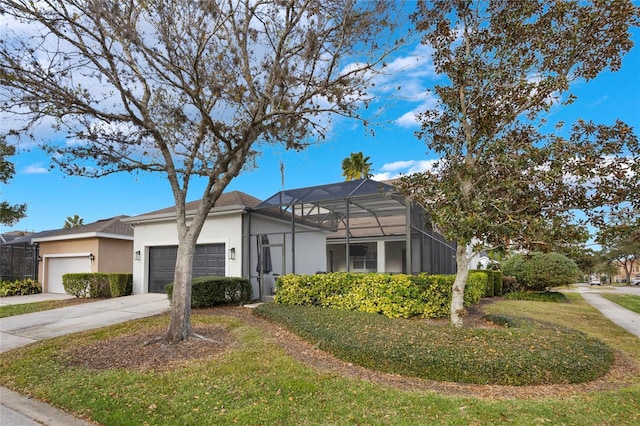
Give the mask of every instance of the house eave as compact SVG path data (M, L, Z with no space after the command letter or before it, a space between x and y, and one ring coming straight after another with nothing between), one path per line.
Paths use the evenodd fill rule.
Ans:
M31 243L38 243L55 241L70 240L93 238L103 238L125 240L133 241L135 237L125 235L117 234L113 234L98 232L87 232L85 233L72 234L62 235L48 236L37 238L33 238Z
M137 225L142 224L164 222L176 219L177 216L175 212L166 212L168 213L163 213L148 215L133 216L122 220L122 222L127 223L135 227ZM215 207L208 213L207 217L223 216L233 214L242 214L246 213L247 208L244 206L235 205L231 206ZM188 210L185 215L187 219L192 219L196 214L198 210Z

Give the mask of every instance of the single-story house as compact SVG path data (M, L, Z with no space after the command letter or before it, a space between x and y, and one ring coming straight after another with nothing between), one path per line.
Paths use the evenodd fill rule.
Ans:
M293 224L290 218L273 215L272 209L253 210L260 204L260 200L242 192L235 191L222 194L211 211L198 239L193 268L193 276L241 276L249 278L253 286L254 296L262 295L266 298L273 294L277 276L287 273L311 273L324 270L326 263L324 256L325 232L303 221ZM174 206L125 219L125 222L133 226L134 234L133 294L152 292L164 292L166 284L173 282L178 240ZM201 201L195 201L186 204L187 216L193 215Z
M277 276L290 273L309 274L337 271L401 273L455 273L455 246L431 229L428 214L399 193L393 185L364 179L278 192L264 201L237 191L222 194L211 211L198 239L193 269L194 277L211 275L247 277L251 282L255 299L270 300L274 293ZM166 283L172 283L178 242L174 207L122 219L134 228L133 257L133 293L164 292ZM200 202L187 203L187 215L194 213Z
M119 216L75 227L41 232L31 235L31 243L38 247L38 279L42 287L42 292L59 293L65 293L62 283L62 276L67 273L97 272L108 273L132 273L133 241L133 227L122 221L128 216Z

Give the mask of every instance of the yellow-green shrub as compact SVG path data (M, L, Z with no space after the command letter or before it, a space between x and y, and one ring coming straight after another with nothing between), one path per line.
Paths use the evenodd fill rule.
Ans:
M347 293L329 296L326 300L327 306L349 310L356 309L364 312L381 314L391 318L396 318L400 317L407 318L421 314L420 289L412 282L411 277L405 275L367 274L359 277L353 284Z
M22 279L24 280L7 281L0 281L0 297L12 296L19 295L27 295L41 293L41 289L40 284L36 281L32 279Z
M358 274L341 272L337 273L310 275L286 275L278 278L276 295L274 299L275 303L294 305L311 305L348 310L357 310L365 312L382 314L391 318L407 318L417 316L432 318L445 316L449 313L454 275L435 275L421 274L417 276L400 274L396 275L382 274ZM478 302L484 293L488 277L483 273L471 273L465 291L465 307Z

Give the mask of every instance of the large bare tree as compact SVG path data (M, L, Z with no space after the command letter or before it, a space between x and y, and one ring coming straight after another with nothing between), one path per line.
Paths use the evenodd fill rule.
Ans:
M170 0L151 2L136 0L1 0L0 10L13 24L0 43L1 113L19 116L22 124L7 130L10 135L28 138L37 126L51 121L56 135L44 143L60 167L69 174L97 177L117 172L145 171L165 173L174 196L179 242L170 322L165 339L175 343L193 335L190 319L192 264L196 242L208 213L228 184L258 155L263 144L280 144L299 150L329 132L332 117L360 118L358 111L371 99L368 94L370 81L388 53L397 45L386 39L393 35L392 21L395 2L342 0L244 0L198 1ZM194 217L187 217L184 204L193 179L203 179L206 183L199 208ZM65 143L56 142L62 134Z
M451 323L462 325L464 289L473 246L477 243L492 246L565 244L582 235L590 215L597 219L603 210L640 202L637 196L640 174L640 151L634 130L622 122L601 125L580 120L563 134L563 123L547 123L551 109L576 101L569 90L573 82L591 80L604 70L616 71L621 67L623 55L633 47L628 28L638 25L638 8L629 1L566 1L538 0L473 2L464 0L432 0L418 2L419 7L413 19L424 43L432 46L435 70L446 77L447 83L435 86L434 91L439 100L437 107L420 115L422 129L417 134L441 159L435 171L404 178L404 189L431 213L434 226L457 245L457 276L452 288Z

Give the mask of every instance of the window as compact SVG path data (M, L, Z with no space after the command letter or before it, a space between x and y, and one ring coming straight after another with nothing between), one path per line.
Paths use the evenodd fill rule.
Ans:
M373 272L377 271L377 243L367 243L365 244L351 244L350 247L351 270L356 271L360 271Z

